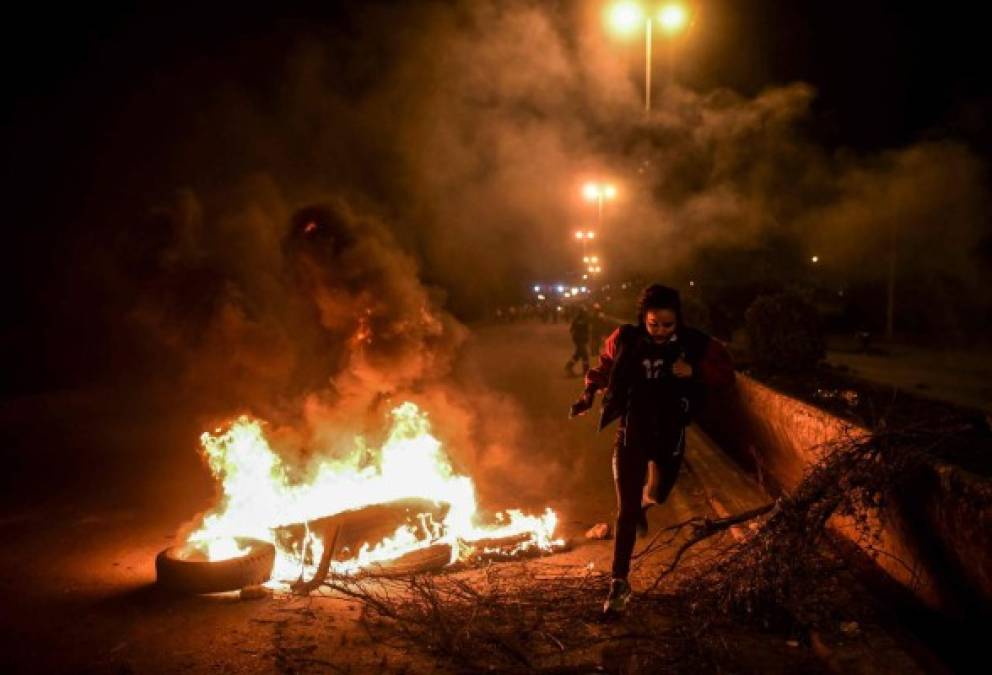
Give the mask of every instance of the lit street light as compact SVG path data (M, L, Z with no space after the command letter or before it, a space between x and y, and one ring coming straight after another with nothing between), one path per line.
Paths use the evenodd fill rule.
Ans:
M597 225L601 228L603 219L603 214L604 200L611 200L616 197L617 191L614 185L607 183L588 182L584 185L582 190L584 198L588 201L597 203L598 208Z
M667 2L654 10L655 18L639 2L625 1L614 4L609 10L608 21L614 31L622 35L631 35L643 21L645 40L645 112L651 112L651 74L653 23L657 20L663 32L671 37L685 30L690 22L689 12L684 5L676 2Z

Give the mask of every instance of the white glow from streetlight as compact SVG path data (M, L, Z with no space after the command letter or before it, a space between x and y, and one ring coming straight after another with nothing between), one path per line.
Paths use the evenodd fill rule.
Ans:
M542 288L538 285L535 285L534 287L534 291L535 293L539 293L541 289Z
M611 184L603 184L595 182L589 182L583 185L582 192L584 198L588 201L597 201L603 199L614 199L617 194L617 190L615 186Z
M581 290L582 293L588 293L588 290L586 286L582 286L580 290Z
M588 280L588 274L583 274L582 279L584 280Z
M685 8L681 5L675 3L671 3L663 7L660 11L658 16L660 24L665 31L669 33L675 33L683 29L686 25L688 16Z
M819 259L819 257L815 255L811 257L811 262L814 263L818 263Z
M585 233L581 231L579 231L575 233L575 238L579 240L583 239L585 237Z
M609 9L609 24L615 31L621 34L629 34L636 30L640 27L644 17L643 11L639 4L635 2L618 2Z
M584 256L583 259L583 263L589 263L590 261L590 260L589 256Z
M544 301L546 298L547 297L542 294L538 294L537 299L541 301Z
M590 240L595 238L595 232L591 231L590 231L586 233L586 235L587 239L591 239Z
M559 293L563 293L565 289L564 290L564 286L560 285L556 288Z
M598 263L598 256L592 256L589 261L593 263Z

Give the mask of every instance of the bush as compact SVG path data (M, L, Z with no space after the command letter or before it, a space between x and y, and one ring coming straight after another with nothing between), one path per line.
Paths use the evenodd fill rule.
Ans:
M792 373L811 371L825 355L825 344L821 330L819 317L813 304L801 294L793 291L759 296L745 312L745 328L749 338L751 355L756 365L767 371Z
M709 306L696 294L686 293L682 295L682 310L683 318L688 325L710 333L714 333L714 327Z

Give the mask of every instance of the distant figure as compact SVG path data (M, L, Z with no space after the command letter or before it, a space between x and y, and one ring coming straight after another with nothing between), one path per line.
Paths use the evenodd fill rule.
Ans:
M603 339L609 334L609 324L600 304L594 302L589 319L590 340L589 345L592 352L598 354L601 349Z
M589 356L588 352L589 336L589 323L588 316L584 308L579 307L570 325L569 330L575 349L570 360L566 363L565 368L568 375L575 376L574 365L581 360L584 375L589 369Z
M631 588L627 580L636 532L647 532L646 512L652 503L663 503L674 486L685 450L685 428L709 388L733 384L734 368L728 352L721 343L704 333L683 324L680 299L677 290L657 284L644 289L639 299L637 325L622 325L611 333L602 348L599 364L586 373L584 393L571 407L570 416L581 415L591 408L597 390L605 389L599 430L620 419L612 459L618 506L610 592L604 604L604 614L624 612L631 596ZM642 500L649 462L654 462L660 474L659 484L649 486L653 493L648 500Z

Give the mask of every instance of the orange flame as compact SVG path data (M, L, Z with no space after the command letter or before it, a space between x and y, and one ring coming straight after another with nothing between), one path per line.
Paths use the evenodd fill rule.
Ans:
M242 416L227 429L201 435L202 448L214 477L220 482L223 494L220 503L203 518L201 527L190 535L187 542L205 547L211 560L230 558L239 554L232 537L252 537L275 543L278 552L273 578L287 581L299 576L304 567L301 551L288 549L275 538L275 530L281 526L302 523L367 506L412 498L448 505L443 522L432 527L423 522L419 527L404 525L374 547L363 546L350 560L333 562L333 572L352 573L377 562L390 560L409 552L440 543L451 545L453 563L461 551L472 550L465 542L522 535L520 548L548 550L563 543L552 539L558 517L550 508L540 515L527 515L514 509L497 515L498 527L479 526L474 483L469 477L456 474L439 441L432 434L427 414L408 401L391 411L392 426L382 448L370 450L361 436L356 436L354 449L341 459L322 458L305 484L292 481L280 457L268 445L261 421ZM314 558L319 557L322 544L316 537L310 542Z

